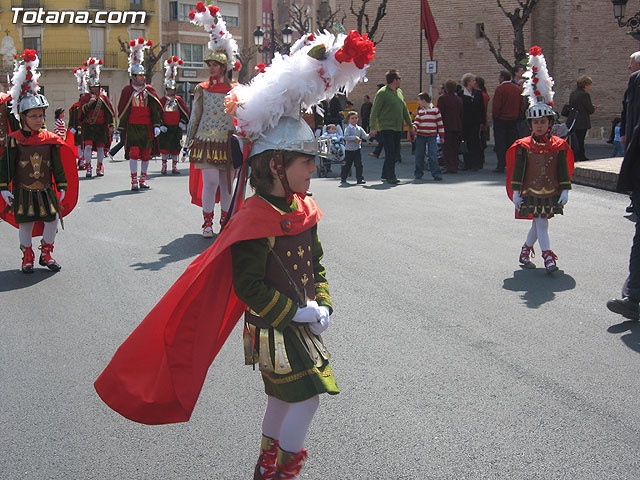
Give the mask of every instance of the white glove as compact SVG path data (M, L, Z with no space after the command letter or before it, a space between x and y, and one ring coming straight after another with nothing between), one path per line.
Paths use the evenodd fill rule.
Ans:
M11 206L13 203L14 196L13 195L9 190L2 190L1 193L3 199L7 205Z
M185 130L186 130L187 126L183 123L181 122L180 121L178 125L180 129Z
M318 320L314 323L310 323L309 326L310 330L316 335L319 335L325 331L329 326L329 308L325 306L316 307L317 316Z
M160 128L158 127L154 127L154 137L158 137L160 133Z
M317 310L318 304L314 301L308 301L306 307L299 308L292 320L298 323L312 323L317 321Z
M59 202L62 202L65 197L66 194L66 190L62 190L60 191Z
M520 196L519 191L513 191L513 199L512 199L514 206L515 204L516 209L519 209L523 201L522 197Z
M167 132L167 127L163 125L163 126L160 127L160 131L163 133Z
M563 206L567 204L568 200L568 195L569 191L567 190L563 190L561 193L560 198L559 196L558 204Z
M69 131L73 134L77 133L76 132L76 129L74 128L69 128Z

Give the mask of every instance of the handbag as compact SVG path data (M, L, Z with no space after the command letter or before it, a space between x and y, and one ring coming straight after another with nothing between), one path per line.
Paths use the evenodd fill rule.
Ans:
M562 108L561 113L561 115L565 117L569 117L571 110L571 108L569 104L565 104Z

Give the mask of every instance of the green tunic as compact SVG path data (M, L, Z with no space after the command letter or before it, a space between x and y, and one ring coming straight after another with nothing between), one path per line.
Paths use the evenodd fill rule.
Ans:
M233 269L233 282L235 294L253 311L257 313L271 328L263 329L250 325L245 332L245 341L252 338L255 343L250 342L248 358L254 359L246 363L252 364L259 361L266 394L290 403L302 401L321 393L335 394L339 393L328 359L329 355L320 338L312 334L307 326L290 323L297 311L295 301L265 282L268 255L274 239L262 238L239 242L231 246ZM317 225L312 228L311 254L313 265L315 299L318 304L326 306L333 311L326 278L326 270L321 263L323 252L317 233ZM295 199L288 205L283 197L261 196L275 207L285 212L290 212L296 209ZM283 353L286 357L291 368L287 373L277 373L277 369L264 364L276 365ZM284 340L284 352L278 352L277 342ZM269 358L265 359L266 351Z

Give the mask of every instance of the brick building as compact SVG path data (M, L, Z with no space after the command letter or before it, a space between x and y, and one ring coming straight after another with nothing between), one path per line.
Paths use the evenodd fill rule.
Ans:
M555 103L558 110L566 103L579 75L586 74L593 78L591 97L598 109L591 118L593 127L588 134L592 138L607 138L613 117L620 114L622 96L626 87L628 78L627 64L629 55L640 48L640 44L617 26L611 2L607 0L541 0L525 28L525 46L540 45L546 57L550 72L555 80ZM438 73L434 75L434 89L449 78L459 81L464 72L472 72L484 78L490 97L497 84L498 72L503 68L490 53L486 40L482 37L480 25L495 44L499 35L503 46L503 55L513 63L513 31L509 19L502 13L495 0L480 2L468 0L428 0L438 28L440 37L434 49L434 60L438 60ZM373 39L378 41L384 32L382 42L377 45L376 57L369 70L369 83L357 87L350 96L357 106L365 94L374 95L376 84L384 82L384 72L390 68L398 68L402 76L402 88L407 98L412 99L421 89L419 83L420 61L419 51L420 35L420 0L394 0L388 2L387 14L382 21L380 33ZM336 7L347 13L352 0L336 0ZM516 0L502 0L504 7L512 12L517 6ZM640 2L628 2L628 16L640 8ZM349 14L345 21L346 28L355 28L354 16ZM422 89L429 90L429 75L423 72ZM428 49L425 41L423 61L428 59ZM369 15L375 15L374 6L369 6Z

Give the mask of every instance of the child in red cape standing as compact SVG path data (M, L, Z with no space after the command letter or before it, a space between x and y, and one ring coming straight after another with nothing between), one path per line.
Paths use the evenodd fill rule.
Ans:
M339 393L329 361L330 356L321 336L328 326L332 306L317 225L322 213L306 193L315 169L315 155L328 155L327 145L316 139L313 132L300 116L300 104L310 106L363 79L374 50L372 42L353 31L349 35L306 35L293 45L290 56L282 57L280 68L268 67L249 84L236 86L225 101L228 112L237 118L239 133L256 141L245 148L245 157L228 222L212 246L199 256L121 347L94 385L99 395L112 408L131 420L151 424L188 421L209 367L240 316L244 313L245 363L259 366L268 402L262 424L262 442L253 480L296 479L308 454L302 445L323 393ZM291 88L286 95L276 93L293 69L307 79L304 88ZM244 180L250 167L250 182L255 194L243 203ZM350 51L361 54L356 60L343 52L358 42ZM266 101L280 104L281 108L263 109ZM325 62L335 68L318 69Z
M553 100L553 80L548 73L545 59L538 46L530 48L528 70L523 76L526 80L523 94L530 97L530 106L525 113L533 135L517 140L507 152L507 191L516 208L516 218L533 220L520 254L519 263L525 268L536 268L531 259L535 254L534 247L535 241L539 243L546 271L552 273L558 270L556 254L551 250L548 229L550 218L557 214L562 214L568 199L574 162L572 150L564 140L551 134L551 128L555 119L555 113L552 108Z

